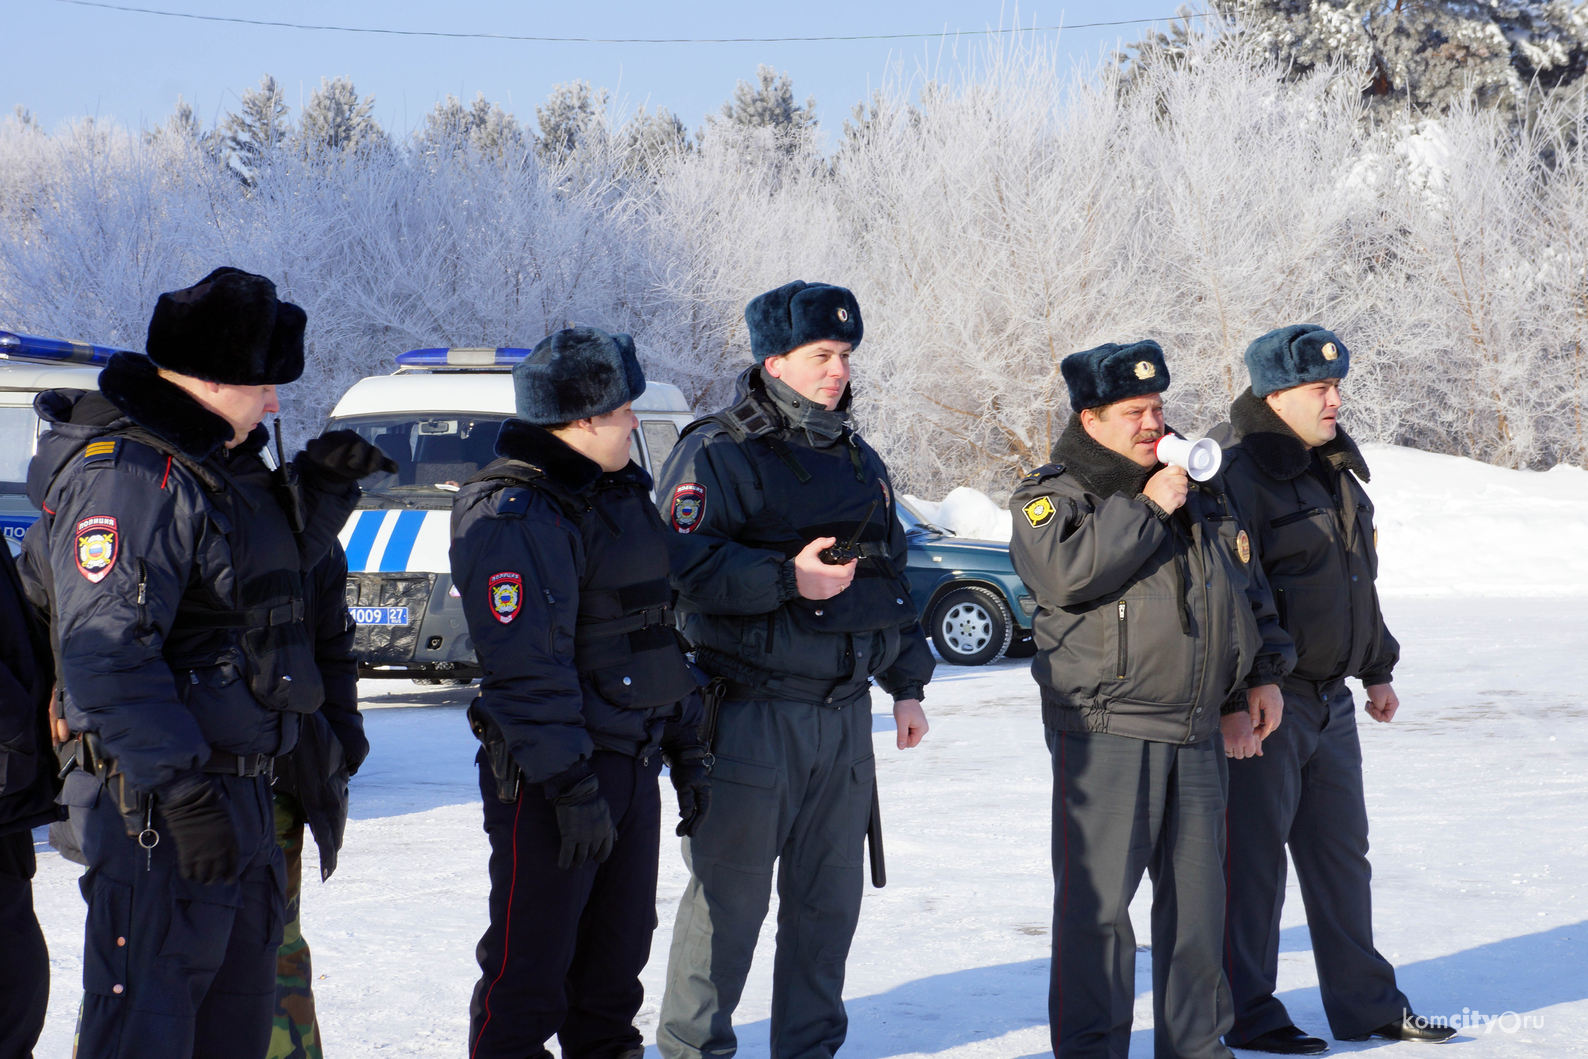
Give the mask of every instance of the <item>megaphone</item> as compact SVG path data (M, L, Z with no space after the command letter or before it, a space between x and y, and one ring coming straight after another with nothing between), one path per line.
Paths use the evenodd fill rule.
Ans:
M1173 434L1165 434L1157 443L1155 452L1160 462L1181 467L1186 470L1193 480L1203 482L1212 478L1220 469L1222 462L1222 452L1218 444L1211 439L1205 438L1193 442Z

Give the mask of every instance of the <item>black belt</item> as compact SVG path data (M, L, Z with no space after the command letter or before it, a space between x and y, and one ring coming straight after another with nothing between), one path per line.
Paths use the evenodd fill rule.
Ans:
M178 629L205 628L246 628L269 627L290 624L304 620L305 614L305 604L303 599L296 599L273 607L261 607L243 611L212 611L179 609L175 625Z
M220 751L213 751L202 771L207 774L232 775L245 778L259 776L273 777L274 756L262 753L258 754L239 755Z

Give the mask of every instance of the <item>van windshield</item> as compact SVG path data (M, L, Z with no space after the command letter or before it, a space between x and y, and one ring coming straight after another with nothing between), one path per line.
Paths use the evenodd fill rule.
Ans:
M359 507L390 507L393 503L419 508L449 508L458 486L495 459L494 445L501 425L508 418L505 414L449 412L418 413L414 412L331 418L326 430L353 430L387 454L398 464L398 473L374 475L360 482L364 495Z
M28 466L33 454L38 421L32 407L0 407L0 494L22 494L26 492L25 484Z

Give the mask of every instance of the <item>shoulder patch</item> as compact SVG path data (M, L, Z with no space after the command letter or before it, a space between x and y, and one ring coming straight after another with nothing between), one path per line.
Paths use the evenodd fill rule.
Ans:
M500 572L490 576L488 580L488 597L492 615L502 624L511 623L518 615L521 609L523 600L523 578L518 572Z
M1027 474L1021 479L1021 483L1035 482L1061 475L1066 471L1063 464L1051 463L1037 468Z
M119 536L116 517L112 516L90 516L79 521L75 527L76 541L76 565L82 575L91 583L99 583L110 573L118 557Z
M1053 519L1056 513L1056 507L1048 496L1041 496L1029 502L1022 507L1022 512L1033 528L1039 528L1045 525Z
M706 490L704 484L692 482L685 482L676 487L672 496L669 509L672 526L677 532L688 533L693 532L698 526L703 518L706 501Z

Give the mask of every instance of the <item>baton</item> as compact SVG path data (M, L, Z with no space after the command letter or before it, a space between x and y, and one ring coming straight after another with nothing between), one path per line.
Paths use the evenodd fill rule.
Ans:
M880 817L880 802L877 786L874 780L871 801L871 808L867 836L872 884L876 889L886 886L886 868L882 837L882 825Z

